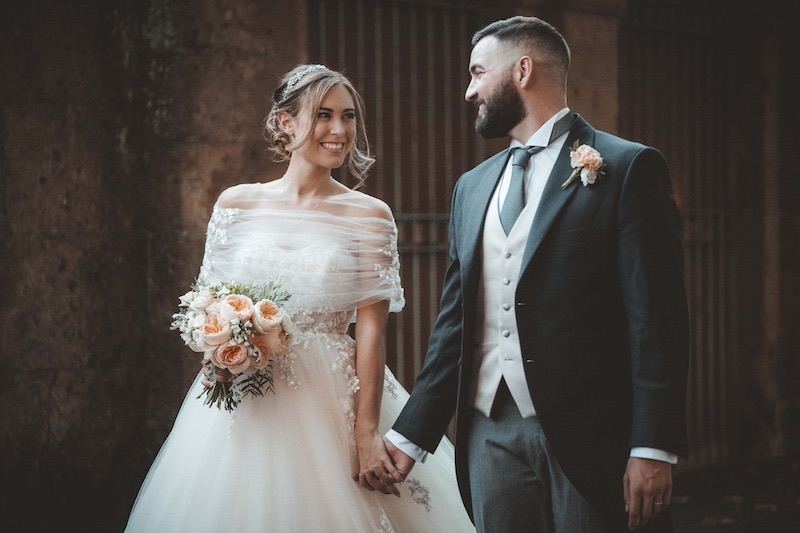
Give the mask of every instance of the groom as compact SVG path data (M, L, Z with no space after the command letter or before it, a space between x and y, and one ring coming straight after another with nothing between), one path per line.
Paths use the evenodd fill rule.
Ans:
M570 51L558 30L538 18L515 17L492 23L473 36L466 99L477 106L476 131L487 139L511 135L511 146L462 175L454 190L449 230L450 264L445 278L439 314L429 341L427 356L407 404L385 440L398 468L406 475L415 462L435 450L455 411L458 481L466 507L480 532L554 531L561 532L673 531L670 514L673 463L687 454L685 404L688 357L688 314L684 288L681 225L666 161L657 150L598 131L566 107L566 84Z

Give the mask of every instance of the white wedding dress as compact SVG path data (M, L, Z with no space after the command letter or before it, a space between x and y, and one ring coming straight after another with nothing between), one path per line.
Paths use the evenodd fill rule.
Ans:
M171 431L145 479L129 517L126 532L229 532L442 533L475 531L463 507L456 484L453 446L446 438L424 464L417 464L400 489L401 497L367 491L350 478L358 466L353 431L358 380L355 374L355 342L346 332L359 306L388 299L391 311L399 311L405 302L400 284L396 225L385 203L355 190L330 197L311 211L287 211L280 189L272 183L235 186L222 194L209 221L204 259L197 284L231 281L256 284L278 279L291 296L285 307L303 334L287 355L271 361L275 392L261 397L246 396L233 413L202 404L200 374L191 385ZM381 414L381 434L392 424L409 396L387 367Z

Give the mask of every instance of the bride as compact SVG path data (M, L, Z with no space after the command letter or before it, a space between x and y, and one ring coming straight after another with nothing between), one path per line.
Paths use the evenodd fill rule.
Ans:
M209 385L231 378L227 371L208 364L191 385L172 429L141 486L126 527L127 532L211 531L296 532L449 532L474 531L457 491L452 444L444 437L437 452L407 478L394 467L381 438L409 396L385 365L385 329L389 312L399 312L405 303L400 282L396 224L386 203L336 182L329 172L345 164L361 185L371 164L360 95L343 75L319 65L300 65L286 75L273 96L274 104L265 122L265 134L273 151L289 164L283 177L267 183L243 184L226 189L217 200L208 225L205 252L197 284L202 287L221 282L262 285L276 279L291 296L284 306L298 332L287 352L269 361L274 385L263 397L246 395L233 411L210 407L198 398ZM346 333L351 323L356 323L353 338Z

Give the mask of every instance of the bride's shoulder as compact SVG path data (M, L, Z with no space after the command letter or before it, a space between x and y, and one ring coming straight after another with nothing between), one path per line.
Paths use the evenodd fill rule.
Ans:
M246 209L251 207L260 200L263 200L270 196L270 189L272 189L270 183L242 183L230 187L224 190L218 197L215 206L224 209Z
M348 205L352 210L351 214L355 216L374 218L381 218L389 221L393 221L394 217L391 209L386 202L378 198L357 190L351 190L345 195L349 196L348 201Z

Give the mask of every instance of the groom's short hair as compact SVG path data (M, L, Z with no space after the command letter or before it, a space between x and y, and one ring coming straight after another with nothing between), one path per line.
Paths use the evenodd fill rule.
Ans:
M543 20L536 17L516 16L493 22L476 32L473 36L471 42L473 46L486 36L493 36L500 41L512 43L528 50L535 50L552 67L566 76L570 61L570 49L564 37L557 31L555 27Z

